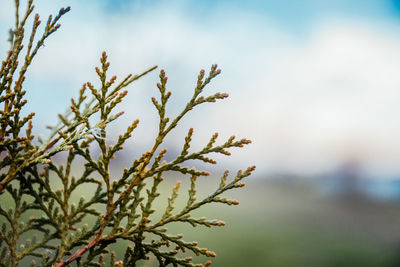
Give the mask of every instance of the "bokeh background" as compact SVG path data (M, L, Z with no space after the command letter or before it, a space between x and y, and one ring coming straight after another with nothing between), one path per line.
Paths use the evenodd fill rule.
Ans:
M103 50L107 50L111 64L111 72L121 77L131 72L138 73L156 64L167 71L169 89L174 93L168 107L171 116L178 113L192 93L199 70L217 62L223 72L208 88L206 93L227 92L231 97L219 103L201 107L190 114L166 144L170 151L179 150L188 127L195 127L194 146L200 148L216 130L224 138L232 134L253 139L253 144L227 158L219 157L219 166L213 170L216 177L226 168L235 171L256 163L258 171L247 181L248 187L231 195L242 203L236 208L212 207L203 212L229 222L226 228L191 230L179 225L173 231L186 233L187 239L199 240L200 244L216 251L215 266L398 266L400 262L400 59L400 0L343 0L329 1L307 0L296 1L284 0L214 0L194 1L104 0L38 1L36 11L46 20L47 14L55 14L61 6L71 6L72 11L62 19L62 29L50 38L32 65L26 83L28 103L24 112L36 111L34 132L45 137L48 133L45 126L56 121L58 113L64 112L84 81L97 81L94 69ZM156 132L154 122L157 115L149 98L156 94L157 70L133 85L125 102L121 107L127 113L110 127L109 142L115 142L115 136L134 119L140 118L141 124L134 137L119 156L118 167L129 164L133 157L147 151ZM8 29L13 22L13 1L0 0L0 50L3 58L8 48ZM205 193L216 183L212 177L202 182Z

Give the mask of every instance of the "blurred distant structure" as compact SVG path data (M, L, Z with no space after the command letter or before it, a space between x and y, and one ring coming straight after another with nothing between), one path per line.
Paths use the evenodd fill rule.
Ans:
M334 173L333 177L336 181L336 187L334 190L336 194L342 197L350 198L354 198L363 195L361 187L361 183L360 179L361 179L360 163L357 159L353 158L345 161L342 165L338 167L337 171Z
M369 175L363 171L363 166L361 161L355 158L353 158L345 161L335 169L323 175L317 175L313 181L321 193L326 196L337 197L348 200L367 199L382 202L396 202L400 200L400 179L396 176L384 177L386 176L373 176Z

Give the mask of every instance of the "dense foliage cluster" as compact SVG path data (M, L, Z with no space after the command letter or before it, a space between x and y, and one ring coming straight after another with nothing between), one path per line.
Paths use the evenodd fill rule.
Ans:
M192 263L192 258L184 256L186 251L215 258L215 253L199 246L196 242L186 242L181 235L170 235L165 227L172 223L179 222L210 227L226 225L223 221L192 217L191 212L209 203L220 203L237 206L238 201L220 197L225 191L244 186L243 179L251 174L255 167L239 172L229 181L227 170L221 178L218 188L205 199L196 199L196 182L199 177L210 175L205 171L201 171L182 165L188 160L198 160L206 163L217 164L209 155L215 153L230 155L229 148L242 147L250 143L247 139L235 140L234 135L217 146L218 134L214 134L203 149L193 152L189 150L194 129L189 129L180 154L173 160L167 162L163 159L168 150L162 148L163 140L178 124L183 117L197 105L226 98L228 94L218 93L208 96L201 95L204 89L221 71L214 64L207 76L203 69L199 74L192 97L176 118L169 118L166 113L166 105L172 93L166 90L167 78L164 71L159 72L160 81L157 85L160 97L151 99L159 115L158 133L151 148L136 159L118 176L111 171L110 164L140 123L136 119L112 145L107 139L107 125L118 118L123 113L115 113L115 109L127 94L126 88L132 83L157 67L151 68L139 75L129 75L117 83L117 76L107 77L109 64L105 51L100 58L100 66L95 69L100 81L98 89L90 81L84 84L76 99L72 99L69 111L59 117L59 124L51 128L51 132L45 141L32 135L32 120L34 112L22 118L21 111L27 101L24 97L23 83L29 66L46 39L60 27L58 20L71 9L63 7L54 19L51 15L45 25L43 35L38 39L35 34L41 23L38 15L34 16L32 30L27 41L24 34L27 21L34 9L33 0L28 0L26 12L20 17L19 0L16 0L16 24L10 32L11 49L1 64L0 77L0 219L2 223L0 237L0 266L19 266L28 260L32 266L66 266L73 262L82 266L133 266L152 255L156 258L160 266L204 266ZM178 211L174 206L181 184L177 183L167 201L166 210L160 211L153 208L154 200L160 197L159 186L164 179L166 172L175 172L191 177L186 205ZM92 184L97 188L92 195L84 197L75 205L71 199L72 194L86 184ZM111 244L123 239L129 243L123 258L119 259L108 249ZM76 177L71 174L73 164L83 164L81 175ZM60 151L67 155L64 162L58 165L53 159ZM152 220L158 212L158 219Z

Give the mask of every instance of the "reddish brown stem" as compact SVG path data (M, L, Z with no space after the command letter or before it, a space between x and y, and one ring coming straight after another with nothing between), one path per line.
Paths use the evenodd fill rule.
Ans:
M66 260L63 261L52 267L62 267L66 266L72 262L81 258L86 252L92 248L97 245L97 243L101 240L99 235L97 235L88 245L82 248L75 252L75 254Z

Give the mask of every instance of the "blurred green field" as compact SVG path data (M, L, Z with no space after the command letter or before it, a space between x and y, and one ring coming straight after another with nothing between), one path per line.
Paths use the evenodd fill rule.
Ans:
M213 229L187 226L183 224L176 224L167 228L173 233L183 233L186 241L198 240L200 246L209 248L217 253L217 257L212 260L214 266L220 267L267 266L278 267L303 266L400 266L400 203L378 203L364 198L350 199L329 198L319 195L310 184L293 181L287 181L256 179L249 179L244 189L231 193L230 197L240 200L241 205L234 207L229 207L218 205L206 208L199 212L199 217L206 215L209 219L216 218L227 221L227 226ZM141 266L159 266L154 262L147 262ZM198 191L208 191L212 185L208 184Z
M205 247L217 253L217 257L212 260L214 266L218 267L269 266L273 267L314 266L400 266L400 203L378 203L365 198L345 199L320 196L311 184L297 181L256 179L250 178L244 188L228 194L229 198L238 199L241 205L232 207L215 204L192 214L196 217L218 218L227 222L227 226L215 228L193 227L179 223L168 225L169 232L174 234L183 233L185 241L198 241L200 247ZM160 201L155 203L157 209L164 210L166 201L175 179L170 177L161 189ZM199 197L207 195L217 184L218 180L210 177L202 180L199 189ZM177 208L186 201L188 181L181 179L183 183ZM126 243L120 242L111 248L116 251L118 258L122 258ZM208 260L203 257L197 257L188 253L198 264ZM143 263L139 266L158 266L156 261L152 260ZM88 195L88 188L82 188L81 194Z

